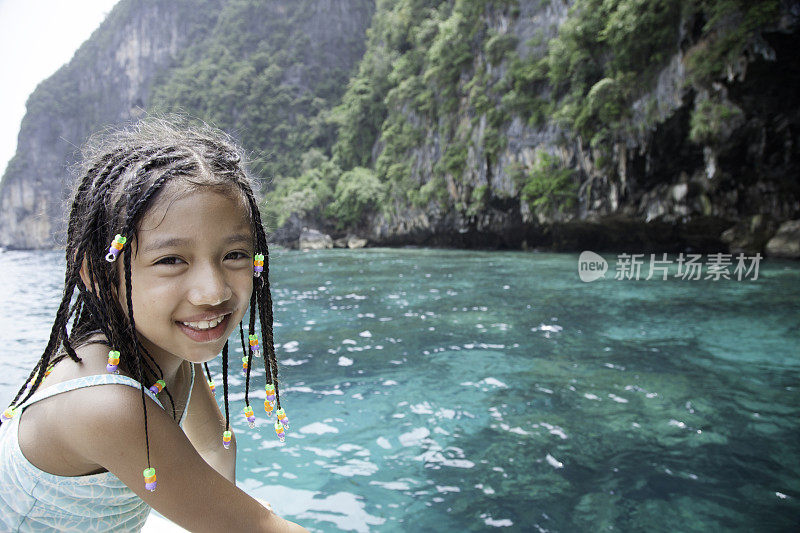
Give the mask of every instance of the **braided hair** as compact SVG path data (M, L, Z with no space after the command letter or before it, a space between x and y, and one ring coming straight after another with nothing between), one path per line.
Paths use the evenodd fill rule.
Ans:
M268 245L243 151L228 135L207 125L191 126L178 117L156 118L151 117L122 129L94 137L87 144L72 197L66 236L66 268L64 290L45 350L11 403L12 409L28 400L39 388L50 366L67 357L77 362L81 360L74 348L93 343L105 343L120 352L119 367L140 382L148 465L150 469L149 436L147 426L145 387L164 377L162 370L137 337L132 301L131 246L126 246L119 255L123 263L121 275L115 264L103 259L116 232L135 242L140 223L166 186L177 179L186 187L212 187L238 193L249 210L254 248L264 255L264 272L254 280L250 303L249 335L256 335L256 317L266 344L263 360L268 384L274 384L277 406L279 410L278 369L274 350L272 304L268 274ZM226 341L222 353L226 433L230 429L227 373L229 345ZM240 323L242 351L247 354L247 379L245 401L249 407L249 384L253 350L246 342ZM177 419L175 402L165 386L172 408L173 418ZM124 287L124 310L115 296ZM81 280L82 268L88 279ZM93 340L100 333L103 340ZM209 382L212 377L205 366Z

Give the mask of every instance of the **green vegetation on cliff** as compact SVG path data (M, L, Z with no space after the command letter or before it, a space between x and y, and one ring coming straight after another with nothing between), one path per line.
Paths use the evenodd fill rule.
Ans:
M578 0L571 7L567 18L558 31L558 36L550 41L544 56L528 55L524 60L512 53L509 57L510 68L506 79L511 90L504 100L513 110L528 119L530 124L538 124L551 115L595 147L626 135L630 127L631 103L652 89L654 76L685 43L694 43L688 54L688 80L695 83L709 83L724 76L727 70L738 61L758 30L776 23L779 13L779 0ZM539 97L545 87L551 88L551 98L546 100ZM699 27L699 35L691 35L691 23ZM699 123L707 114L707 109L695 120Z
M480 211L491 197L505 194L464 178L469 165L483 164L470 156L479 151L491 167L508 146L504 132L516 116L532 127L554 121L600 153L598 165L608 164L612 144L639 129L656 127L657 116L648 107L645 124L632 122L632 103L652 90L656 76L681 47L688 47L689 80L698 83L719 78L740 55L759 29L776 21L778 0L749 2L733 0L577 0L552 39L544 40L542 31L524 44L510 30L519 18L520 7L515 0L379 0L363 58L341 101L330 115L339 129L327 164L344 172L356 168L372 168L374 178L384 186L383 193L352 212L338 202L338 222L361 220L367 206L387 216L411 206L435 204L468 217ZM516 197L536 209L570 210L575 206L579 173L542 151L528 168L508 167L517 187ZM711 142L738 117L737 111L724 102L708 101L698 106L692 117L691 141ZM334 215L324 209L337 180L308 182L302 175L290 192L307 191L307 209ZM293 205L281 187L267 197L282 220Z
M329 42L319 42L327 24L332 24L331 15L324 12L325 6L313 0L299 0L295 2L266 2L255 0L228 0L206 40L185 52L180 65L165 74L154 93L153 108L160 110L183 110L234 133L253 154L254 165L260 174L277 183L297 174L303 155L312 150L328 152L335 140L336 124L329 116L332 108L340 101L348 80L363 51L363 35L336 35L346 46L332 50ZM350 3L348 16L366 18L373 11L370 0L358 0Z
M463 199L455 198L448 192L447 182L459 182L466 168L472 129L477 126L478 115L471 121L460 120L462 100L467 99L473 109L489 118L482 138L489 157L495 156L505 145L499 130L511 117L500 105L500 94L492 90L485 66L475 58L484 54L484 47L492 62L499 62L515 45L516 39L509 35L499 36L491 31L485 13L498 10L512 17L516 4L515 0L478 0L447 2L428 0L405 0L401 1L380 1L368 35L367 50L356 75L351 79L341 103L331 114L340 128L332 152L333 161L344 170L360 167L372 167L375 178L386 187L380 201L373 202L374 209L389 214L408 205L423 206L431 202L444 205L455 200L463 211L476 201L483 201L484 195L472 194ZM438 139L437 155L429 168L420 168L414 153L430 142L432 136ZM285 211L289 207L276 190L266 201ZM358 220L362 213L340 212L341 220Z

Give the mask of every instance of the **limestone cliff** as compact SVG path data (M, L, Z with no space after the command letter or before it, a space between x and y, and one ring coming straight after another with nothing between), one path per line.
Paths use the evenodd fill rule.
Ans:
M349 74L364 52L364 34L375 6L370 0L122 0L87 42L76 53L72 61L40 85L29 99L16 153L0 183L0 246L23 248L57 247L65 200L73 184L68 167L78 159L78 149L91 133L139 116L146 111L179 112L208 121L237 136L253 156L257 170L268 179L284 173L302 151L317 146L329 149L332 127L319 117L337 102L346 87Z
M488 57L487 37L473 40L471 60L460 69L458 98L452 112L453 127L443 129L441 113L432 120L410 98L401 100L386 115L397 114L418 130L422 141L403 153L412 164L405 178L421 190L432 187L438 168L454 146L462 150L463 162L444 169L440 195L413 205L389 188L390 208L376 209L359 228L374 243L404 243L511 248L537 247L561 249L762 252L781 222L800 217L800 191L796 179L799 161L800 98L795 89L800 79L798 18L800 7L797 2L782 2L771 22L752 32L737 55L727 57L722 75L702 77L689 68L707 53L712 38L702 11L675 10L673 34L653 74L630 79L626 109L603 117L603 107L619 103L596 96L616 81L602 78L576 102L550 104L550 114L536 121L526 120L507 105L509 60L498 61ZM480 32L494 40L506 38L519 57L554 57L552 41L579 19L574 2L554 0L550 2L489 3L481 14ZM383 130L372 150L371 165L379 167L386 151L396 149ZM527 86L546 100L557 90L549 80ZM585 114L600 119L580 131ZM500 121L492 122L502 108L510 112ZM607 52L596 61L611 61ZM490 109L478 99L489 97ZM574 58L554 56L568 64ZM730 24L743 23L732 14ZM591 107L596 97L600 111ZM549 184L564 190L547 190Z
M45 248L57 246L56 237L62 226L63 204L71 189L68 167L78 159L78 147L98 128L134 118L148 106L155 76L173 65L179 52L203 36L196 30L211 23L220 1L204 1L201 9L187 10L188 1L149 0L142 2L123 0L112 11L104 22L80 48L70 62L38 86L27 102L27 111L21 126L16 154L9 164L0 186L0 245L21 248Z

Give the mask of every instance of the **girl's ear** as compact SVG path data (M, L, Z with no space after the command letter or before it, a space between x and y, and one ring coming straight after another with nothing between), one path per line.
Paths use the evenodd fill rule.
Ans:
M88 267L88 263L85 257L84 257L81 263L81 267L79 272L81 280L83 285L86 290L95 294L99 294L99 288L96 282L93 288L90 288L90 277Z
M79 273L83 285L86 290L96 295L100 295L100 290L97 281L95 281L94 286L90 288L90 276L88 267L88 263L85 257L84 257L81 263L81 267ZM117 295L117 291L116 287L112 285L112 290L115 298Z

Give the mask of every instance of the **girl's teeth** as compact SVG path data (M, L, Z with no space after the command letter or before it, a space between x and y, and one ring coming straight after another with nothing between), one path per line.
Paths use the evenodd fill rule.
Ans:
M224 317L220 317L209 321L187 322L181 322L185 325L194 329L202 330L209 329L215 327L222 321Z

